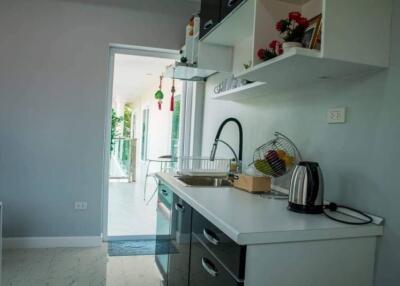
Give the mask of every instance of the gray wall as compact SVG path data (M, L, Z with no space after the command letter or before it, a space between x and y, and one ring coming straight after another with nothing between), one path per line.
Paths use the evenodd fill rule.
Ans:
M382 216L386 219L385 236L378 242L376 286L392 286L399 285L400 277L399 269L400 261L400 214L399 210L400 196L399 178L400 144L400 34L398 29L400 25L400 1L396 1L394 9L394 28L391 63L391 67L386 71L364 77L343 82L331 82L285 94L267 95L262 98L248 100L244 103L221 102L210 99L213 86L220 81L221 77L214 77L208 81L204 115L203 154L209 154L214 136L221 121L230 115L236 117L242 122L244 130L244 164L251 162L253 151L256 147L272 137L273 131L278 130L292 138L298 145L306 159L320 161L325 177L327 199L355 207ZM343 125L327 125L326 118L327 109L336 107L348 107L348 123ZM223 136L232 143L237 140L235 126L229 128ZM229 153L221 147L220 155L229 155Z
M47 0L0 0L0 199L4 204L4 233L6 237L97 235L101 233L101 204L104 124L105 120L108 53L108 43L117 43L177 49L184 40L184 27L187 20L196 9L197 4L181 0L166 1L160 0L135 1L131 0ZM73 211L74 201L88 200L88 210L84 212Z

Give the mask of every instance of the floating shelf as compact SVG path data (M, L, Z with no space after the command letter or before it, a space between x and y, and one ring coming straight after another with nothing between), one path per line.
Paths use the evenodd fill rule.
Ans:
M203 38L201 42L214 46L230 47L232 51L232 73L237 76L255 82L264 82L268 84L268 91L275 92L298 88L325 79L340 79L389 67L391 19L391 0L368 1L360 0L247 0ZM279 39L280 35L275 27L277 21L286 17L290 11L299 11L309 19L322 13L321 51L297 48L290 51L270 61L263 62L257 57L257 52L260 48L264 48L273 40ZM243 66L251 62L254 66L249 70L244 70Z
M320 51L301 48L293 48L281 55L273 59L257 65L241 73L236 75L236 77L245 79L251 81L267 83L263 88L265 94L273 92L280 92L288 90L294 90L323 80L332 79L344 79L359 74L363 74L381 69L375 66L331 59L323 58ZM252 92L250 88L247 92Z
M241 101L249 98L254 97L265 95L265 90L266 84L261 82L255 82L233 89L214 95L213 94L213 99L220 100Z

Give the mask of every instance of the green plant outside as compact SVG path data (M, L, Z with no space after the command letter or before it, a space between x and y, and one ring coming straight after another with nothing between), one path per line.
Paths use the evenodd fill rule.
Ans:
M128 139L131 139L132 131L132 103L128 103L124 105L123 126L123 137L127 139L128 140L123 140L123 149L121 157L121 161L124 168L127 172L129 170L130 166L131 155L132 141Z
M117 131L117 126L123 119L123 117L121 117L117 116L116 112L113 108L112 110L111 127L111 138L110 151L111 153L114 149L115 143L115 137L119 136L119 134Z
M180 122L180 112L181 102L177 100L175 102L174 111L172 116L172 120L171 149L171 153L172 157L176 158L178 155L179 134Z

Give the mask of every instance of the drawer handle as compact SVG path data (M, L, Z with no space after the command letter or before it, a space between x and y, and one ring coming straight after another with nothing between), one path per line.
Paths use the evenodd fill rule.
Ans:
M217 236L212 232L210 230L204 229L203 232L204 237L211 243L215 245L218 245L219 244L219 240Z
M161 191L164 196L168 196L168 191L164 189L161 190Z
M206 30L210 28L214 23L213 24L213 20L210 20L208 21L204 24L203 29Z
M202 259L202 266L205 271L210 275L213 277L216 277L218 274L218 270L217 272L216 268L210 260L204 257Z
M179 212L184 212L185 209L183 205L179 203L176 203L175 205L175 209Z
M227 5L228 7L232 7L237 1L238 0L229 0Z

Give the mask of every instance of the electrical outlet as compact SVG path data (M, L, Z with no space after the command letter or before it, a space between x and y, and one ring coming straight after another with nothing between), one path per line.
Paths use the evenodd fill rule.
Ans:
M335 108L329 110L327 116L328 123L333 124L341 123L345 123L346 121L346 108Z
M86 210L88 205L86 201L78 201L74 203L75 210Z

